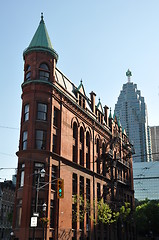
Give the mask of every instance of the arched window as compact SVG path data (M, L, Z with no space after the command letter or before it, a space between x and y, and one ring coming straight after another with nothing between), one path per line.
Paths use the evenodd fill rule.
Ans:
M106 150L104 141L102 144L102 154L104 154Z
M31 80L31 67L32 66L28 65L25 72L25 79L26 81Z
M76 162L77 164L77 154L78 150L77 152L78 146L78 131L77 124L75 121L73 124L73 137L74 141L73 146L73 162Z
M96 159L97 165L97 173L101 174L100 173L100 152L99 139L97 139L96 149L97 155L97 161Z
M42 80L49 81L50 75L50 71L48 65L44 63L42 63L39 67L39 79Z
M80 127L80 146L81 144L80 149L80 165L84 166L84 131L82 127Z
M86 134L86 168L90 169L90 135L88 131Z

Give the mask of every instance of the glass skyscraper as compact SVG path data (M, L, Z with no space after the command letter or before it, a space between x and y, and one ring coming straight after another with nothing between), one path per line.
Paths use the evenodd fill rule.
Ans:
M133 161L136 162L142 162L151 161L151 146L149 130L148 123L147 119L148 119L147 109L146 104L144 100L144 97L141 96L141 92L137 89L137 85L130 81L130 77L132 76L131 72L129 70L125 73L128 78L128 83L124 84L119 96L118 99L117 103L115 105L115 109L114 113L118 119L120 119L121 124L124 129L125 129L128 136L130 140L134 147L135 153L133 156Z
M159 199L159 170L158 172L159 166L159 162L157 161L153 161L155 162L138 162L133 164L133 174L134 184L135 198L139 200L145 200L147 197L150 201L151 200Z

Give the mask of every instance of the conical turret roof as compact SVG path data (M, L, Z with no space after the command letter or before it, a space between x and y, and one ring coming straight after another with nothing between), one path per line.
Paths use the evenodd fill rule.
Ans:
M54 50L50 39L48 33L47 29L45 25L45 23L43 19L43 13L41 16L41 20L37 29L30 43L28 48L24 51L23 56L24 56L28 53L34 51L44 51L48 52L52 54L56 60L57 62L58 58L58 55L55 50Z

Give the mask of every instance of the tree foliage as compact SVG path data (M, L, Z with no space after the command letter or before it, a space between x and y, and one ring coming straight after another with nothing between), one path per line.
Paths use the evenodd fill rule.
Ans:
M106 224L110 224L116 222L118 218L120 213L117 210L117 212L112 210L108 204L103 202L103 199L101 199L97 204L97 220L100 224L100 222Z
M109 224L109 225L115 222L120 218L123 222L126 221L130 214L131 210L130 205L129 203L124 203L118 210L112 210L108 203L105 203L102 198L96 205L94 201L94 210L95 208L97 212L97 216L95 217L96 218L92 217L91 213L93 210L90 205L89 201L84 201L83 196L80 196L76 195L75 197L74 195L73 202L75 207L73 208L72 213L73 221L77 221L79 218L79 221L83 221L86 213L90 214L89 215L89 218L92 219L95 225L101 223L105 224ZM79 207L79 211L77 211L77 204Z
M143 235L149 235L150 231L151 233L152 231L153 235L159 235L159 201L151 200L150 202L147 198L145 201L139 202L139 204L136 208L135 215L136 221L136 225L138 234Z

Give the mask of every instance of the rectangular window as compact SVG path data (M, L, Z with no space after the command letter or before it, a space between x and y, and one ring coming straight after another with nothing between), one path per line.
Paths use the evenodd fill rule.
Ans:
M25 164L23 164L25 163L21 164L19 171L20 169L19 173L20 171L20 178L19 187L23 187L24 185L24 172Z
M77 163L77 146L74 146L73 144L73 162Z
M76 232L77 228L77 201L73 201L72 204L72 230L73 228ZM76 200L77 194L77 174L73 173L72 178L72 191L73 199L75 198ZM73 233L75 234L75 232ZM73 236L75 237L75 235Z
M77 195L77 174L73 173L72 186L72 195Z
M91 202L90 201L90 179L86 179L86 197L87 201Z
M84 150L80 149L80 165L83 166L84 166L83 151Z
M80 196L83 200L83 201L80 202L80 206L79 206L81 214L82 212L83 214L84 210L84 177L80 176ZM84 219L82 218L80 222L80 229L82 229L83 231L84 227Z
M50 211L50 228L55 228L56 218L56 214L57 216L56 211L55 204L55 200L52 200L51 198Z
M89 153L86 153L86 168L90 169L90 160Z
M85 110L85 99L83 99L83 107Z
M57 135L53 134L53 152L56 153L57 153Z
M24 185L24 170L22 170L20 174L20 187L23 187Z
M55 191L56 191L56 187L57 173L57 166L52 165L52 171L51 184L51 189Z
M29 119L29 104L26 104L24 107L24 121L30 120Z
M47 119L47 104L42 103L38 103L37 106L37 120L41 120L46 121Z
M21 198L18 202L17 208L16 211L16 227L20 227L21 223L22 207L22 201Z
M84 177L80 176L80 196L84 196Z
M100 183L97 183L97 201L100 201L101 199L101 194L100 187Z
M40 130L36 130L36 149L43 150L41 149L46 149L46 131Z
M105 204L107 200L107 195L109 191L108 190L106 185L103 185L103 200Z
M26 150L27 148L27 142L28 132L26 131L23 132L22 143L22 150Z
M82 98L80 94L79 96L79 104L81 107L82 103Z
M53 125L58 128L59 128L59 126L60 120L59 122L60 118L60 110L55 107L54 108L54 112Z

